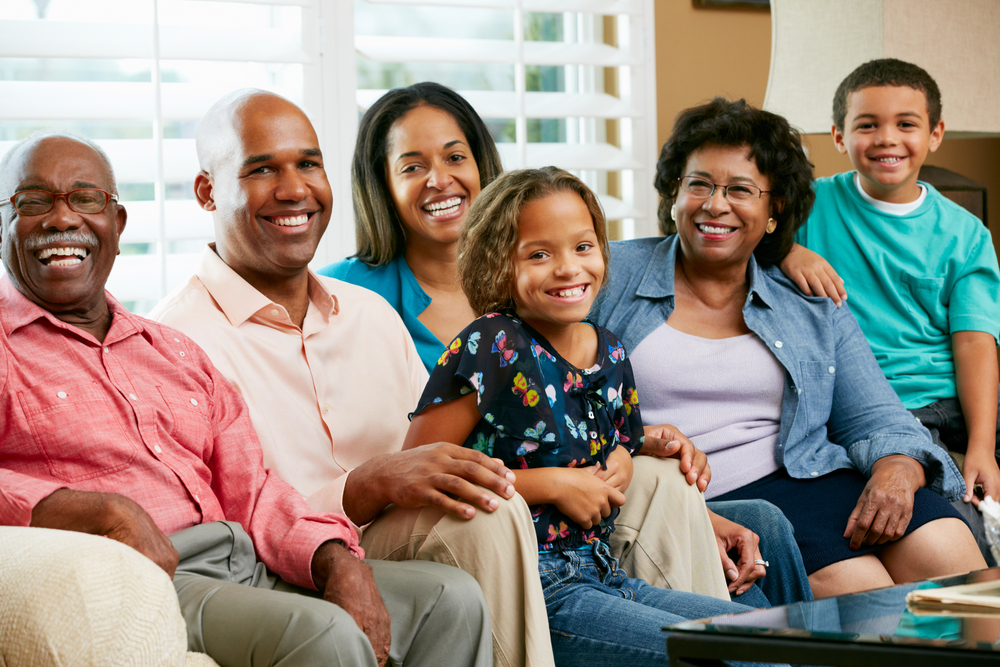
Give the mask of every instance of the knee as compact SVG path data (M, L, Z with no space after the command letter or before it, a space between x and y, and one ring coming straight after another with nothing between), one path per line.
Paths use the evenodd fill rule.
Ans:
M488 534L494 539L507 539L514 540L519 535L523 534L529 536L531 540L535 541L534 524L528 506L520 494L515 493L511 499L500 499L497 509L492 512L478 510L476 516L470 521L457 519L464 526L463 531L475 531Z
M289 615L283 629L283 634L277 645L279 655L285 651L292 652L296 657L296 663L306 665L376 665L376 658L369 639L346 610L329 603L323 610L315 607L299 609Z
M633 478L626 493L627 503L636 503L644 505L660 505L665 502L673 504L695 502L700 505L704 503L703 495L694 485L690 485L680 471L678 459L662 459L649 456L638 456L633 459Z

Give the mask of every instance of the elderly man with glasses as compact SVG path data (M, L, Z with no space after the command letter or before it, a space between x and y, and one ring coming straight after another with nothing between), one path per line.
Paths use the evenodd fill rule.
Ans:
M104 290L128 216L118 201L109 159L89 140L59 134L30 137L10 150L0 164L0 248L9 279L0 281L0 526L35 526L103 535L137 549L173 577L192 650L208 653L221 664L342 665L411 664L489 664L491 644L486 604L474 579L456 569L430 562L364 563L354 527L343 514L313 512L295 490L263 467L261 450L244 401L195 343L169 327L132 315Z

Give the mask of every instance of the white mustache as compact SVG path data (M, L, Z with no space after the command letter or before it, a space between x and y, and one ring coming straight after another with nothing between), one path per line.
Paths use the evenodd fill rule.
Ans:
M39 249L43 246L50 246L54 244L67 246L76 245L91 246L91 247L99 245L99 239L93 234L88 232L72 231L66 231L64 232L55 232L47 234L35 234L24 240L24 246L29 251L33 251Z

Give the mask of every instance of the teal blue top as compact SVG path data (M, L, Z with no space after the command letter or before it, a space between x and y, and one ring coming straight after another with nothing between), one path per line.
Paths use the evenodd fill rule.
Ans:
M925 183L920 183L928 190L924 202L911 213L897 216L881 211L861 197L854 179L854 171L815 181L816 203L806 224L797 232L796 241L825 257L846 282L850 305L885 375L907 409L922 407L941 399L958 397L951 335L958 331L980 331L996 337L1000 329L1000 271L989 230L978 219Z
M386 299L393 308L397 311L415 344L418 353L429 373L445 350L445 346L417 317L431 304L431 299L422 289L402 255L398 256L386 265L373 267L356 258L348 258L322 268L317 273L370 289Z

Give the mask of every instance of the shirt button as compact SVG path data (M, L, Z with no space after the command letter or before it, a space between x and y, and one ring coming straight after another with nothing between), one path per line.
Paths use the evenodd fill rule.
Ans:
M200 503L200 499L198 495L196 494L192 497L194 497L195 501Z
M278 316L279 314L279 310L277 309L271 309L270 313L274 316Z
M131 393L130 392L129 397L132 401L136 401L137 400L137 396L133 393Z
M798 388L797 391L798 394L801 394L802 393L802 389L800 388Z
M323 409L328 412L330 410L330 406L328 402L325 402L323 405Z
M67 393L63 391L59 391L58 393L57 391L57 397L61 399L65 399L67 397Z
M181 340L175 337L174 340L174 342L179 343L180 341Z
M593 411L591 411L588 413L588 417L592 419L594 418L594 414Z
M179 354L182 357L186 356L184 351L180 351Z
M816 471L812 471L811 473L810 471L810 476L815 477L819 475L820 474Z
M192 398L191 397L190 402L193 406L197 406L198 405L198 401L196 399Z
M782 348L783 346L783 342L779 340L780 341L775 341L774 345L775 345L776 348Z
M154 447L154 451L158 454L162 453L162 450L160 446L156 445Z
M110 353L110 351L109 347L104 347L104 352L106 353Z
M834 374L835 372L835 368L834 366L830 366L829 368L828 366L828 371L830 374Z

